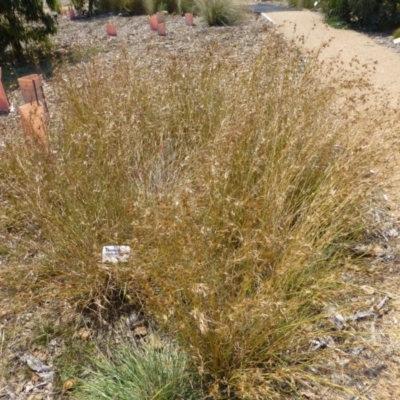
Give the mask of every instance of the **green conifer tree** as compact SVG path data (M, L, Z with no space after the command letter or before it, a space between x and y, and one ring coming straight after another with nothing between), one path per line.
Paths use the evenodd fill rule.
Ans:
M46 39L48 35L55 34L57 30L55 18L44 10L43 0L0 0L0 56L10 44L16 57L20 58L23 53L23 44L30 42L42 42ZM56 10L58 6L58 0L45 0L50 10Z

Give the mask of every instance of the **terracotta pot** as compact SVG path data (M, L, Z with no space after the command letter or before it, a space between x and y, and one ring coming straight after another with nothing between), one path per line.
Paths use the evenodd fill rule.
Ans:
M163 12L157 12L156 17L157 15L157 22L159 23L163 23L165 20L165 16Z
M157 16L155 15L151 16L149 18L150 29L154 31L157 31L157 24L158 26Z
M193 19L193 13L185 13L185 21L186 25L191 26L195 25L194 24Z
M107 34L111 36L117 36L116 27L114 24L107 24L106 26Z
M158 35L162 36L166 36L166 28L165 23L158 23L157 29L158 33Z

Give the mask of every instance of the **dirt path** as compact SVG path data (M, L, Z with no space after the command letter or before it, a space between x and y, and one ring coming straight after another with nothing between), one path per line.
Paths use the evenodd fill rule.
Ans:
M322 13L305 10L303 11L273 12L265 14L277 24L280 31L290 40L294 40L309 50L321 49L319 56L320 60L340 62L341 68L354 72L355 63L351 61L357 59L360 67L367 66L371 73L369 78L376 88L384 90L392 107L397 107L400 99L400 76L399 72L400 56L389 49L374 42L374 40L363 34L350 30L341 30L332 28L324 22ZM321 47L329 41L329 47Z
M399 109L400 99L400 55L388 48L378 44L371 38L366 35L350 30L341 30L335 29L326 24L321 13L305 10L303 11L271 12L263 15L275 23L278 29L289 40L293 40L306 50L319 51L318 57L321 61L334 63L335 67L350 74L359 74L367 77L372 85L367 94L369 102L387 100L388 109ZM400 337L399 333L400 309L400 271L398 257L400 253L400 241L398 237L392 245L397 255L384 272L377 276L375 288L377 297L387 293L391 293L391 310L382 319L381 328L377 329L377 340L383 347L376 349L376 354L382 361L383 369L374 376L373 383L365 393L365 398L377 400L395 399L400 398ZM384 190L382 194L388 201L388 209L393 218L395 225L399 227L400 215L400 173L398 156L399 150L399 132L391 132L391 143L382 143L388 150L388 161L393 167L391 176L384 177ZM371 331L377 328L372 324Z

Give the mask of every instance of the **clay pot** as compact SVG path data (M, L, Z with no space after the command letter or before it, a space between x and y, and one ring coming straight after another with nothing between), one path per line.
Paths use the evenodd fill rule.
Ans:
M194 24L193 17L193 13L185 13L185 21L186 25L191 26L195 25Z
M106 26L107 34L111 36L117 36L116 27L114 24L107 24Z

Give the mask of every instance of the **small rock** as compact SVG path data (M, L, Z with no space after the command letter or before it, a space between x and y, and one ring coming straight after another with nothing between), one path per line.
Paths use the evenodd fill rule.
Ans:
M359 312L355 314L352 318L353 322L354 321L371 317L377 317L378 315L378 314L372 311L365 311L363 312Z
M355 347L349 350L348 353L349 354L357 356L364 350L364 347L360 346L359 347Z
M45 396L42 394L34 394L30 395L27 399L28 400L43 400Z
M21 360L27 363L27 364L31 370L38 373L51 371L51 368L38 359L30 355L26 354L21 357Z
M363 285L362 287L361 285L361 288L365 293L369 295L373 295L375 293L375 289L372 287L367 285Z
M399 235L398 231L395 229L394 228L390 229L387 233L387 236L395 238L397 238Z
M28 382L25 386L24 391L26 392L24 393L28 393L32 391L35 387L35 386L32 382Z
M346 320L342 314L338 313L333 316L332 321L338 330L342 330L346 328L347 327Z

